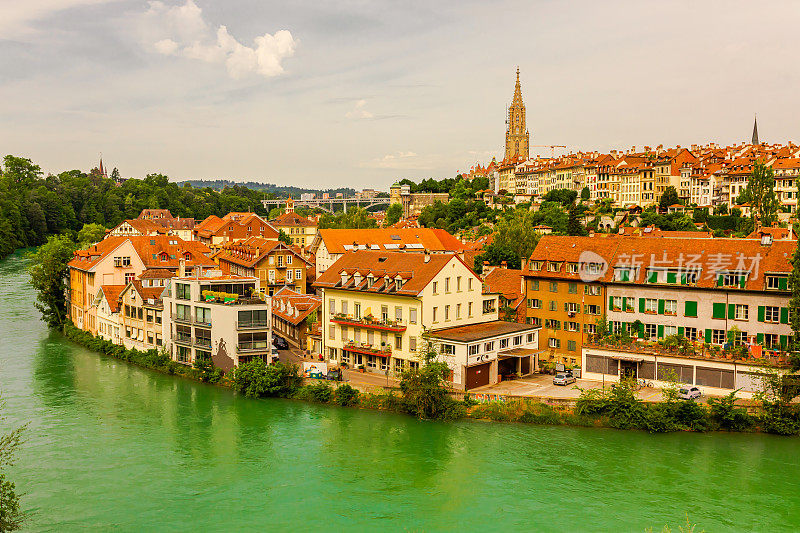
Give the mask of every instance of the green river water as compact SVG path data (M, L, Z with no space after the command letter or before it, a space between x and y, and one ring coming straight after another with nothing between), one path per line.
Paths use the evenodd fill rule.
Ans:
M5 425L31 422L17 464L10 472L32 514L28 530L97 531L368 530L639 531L682 522L686 514L708 532L800 530L800 440L755 434L683 434L651 435L639 432L472 422L450 423L425 422L394 414L314 405L284 400L249 400L222 389L143 370L78 347L45 328L33 306L34 294L27 283L26 262L19 252L0 262L0 389L7 403Z

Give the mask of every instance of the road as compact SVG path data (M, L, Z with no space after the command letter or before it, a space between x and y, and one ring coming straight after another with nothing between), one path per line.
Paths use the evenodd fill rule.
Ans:
M399 386L399 381L391 377L376 373L362 373L358 371L349 369L343 371L343 380L354 385L362 385L370 388L385 387L395 387ZM320 360L305 356L302 351L291 347L289 350L279 350L280 361L299 365L303 362L319 361Z

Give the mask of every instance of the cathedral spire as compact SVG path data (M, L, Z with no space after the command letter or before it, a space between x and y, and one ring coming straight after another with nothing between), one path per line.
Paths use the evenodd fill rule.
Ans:
M758 131L757 126L757 116L754 116L754 123L752 137L752 141L751 141L753 145L759 145Z
M519 66L517 67L515 87L511 105L508 109L507 125L505 148L505 160L519 159L526 160L529 156L529 134L526 127L525 106L522 97Z

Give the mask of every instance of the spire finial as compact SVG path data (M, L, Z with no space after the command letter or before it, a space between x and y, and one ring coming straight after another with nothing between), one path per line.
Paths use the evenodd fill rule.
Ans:
M751 143L754 145L759 145L758 133L757 126L757 116L758 115L754 114L754 123L752 136Z

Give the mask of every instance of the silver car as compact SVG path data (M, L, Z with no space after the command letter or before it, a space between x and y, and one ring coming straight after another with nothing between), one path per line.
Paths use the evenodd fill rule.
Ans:
M558 373L553 379L553 385L560 385L565 386L571 383L576 383L576 378L572 374L562 373Z
M698 387L694 386L687 386L679 389L678 397L681 399L688 400L697 399L702 396L702 392Z

